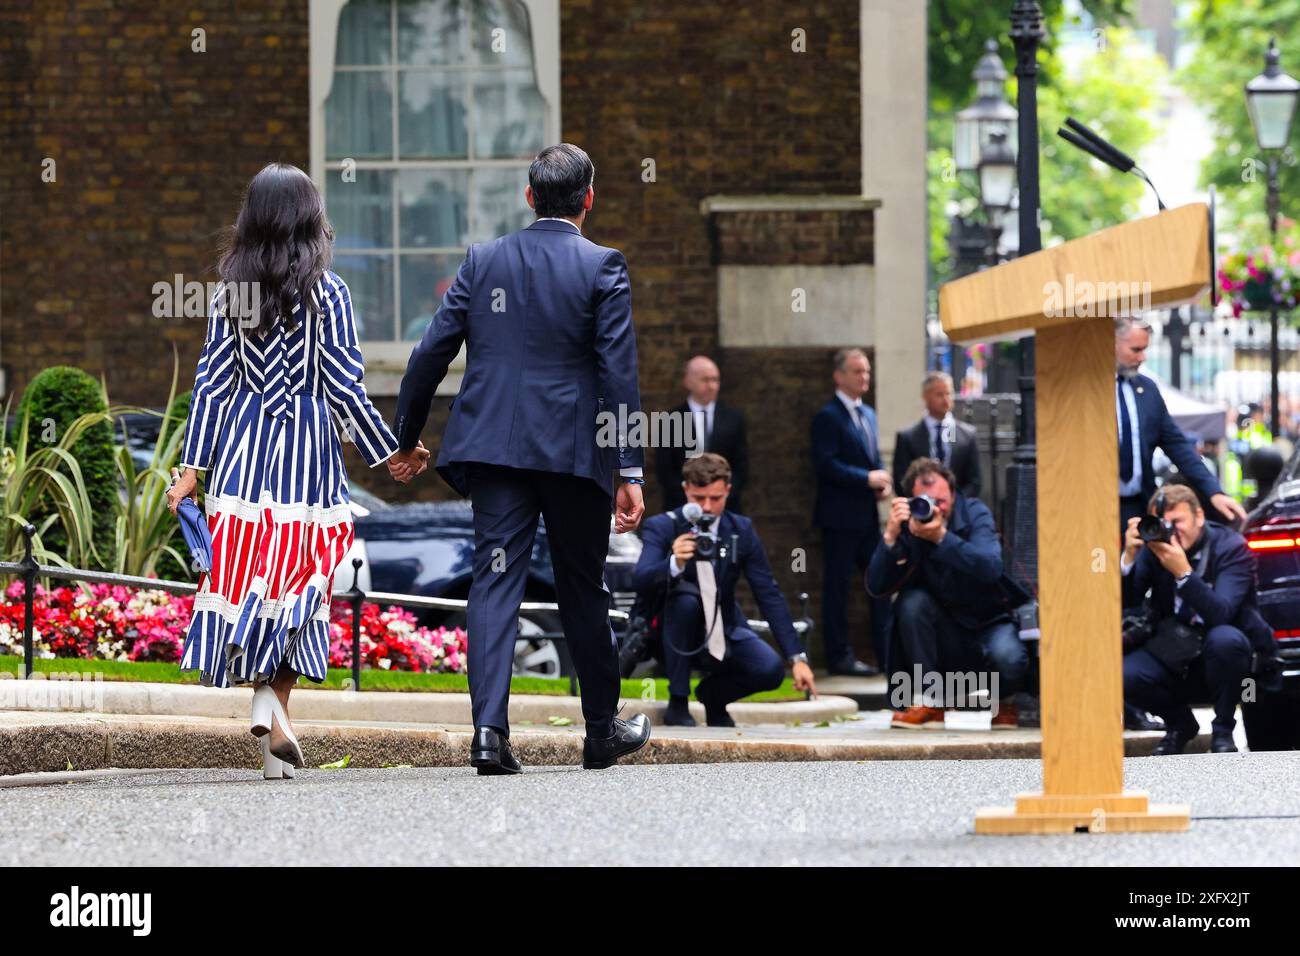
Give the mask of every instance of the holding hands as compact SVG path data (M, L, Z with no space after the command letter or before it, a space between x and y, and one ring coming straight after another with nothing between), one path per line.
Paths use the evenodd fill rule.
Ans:
M405 484L415 477L427 470L430 453L422 442L418 442L416 447L406 451L400 450L393 454L387 461L388 469L392 478L399 483Z

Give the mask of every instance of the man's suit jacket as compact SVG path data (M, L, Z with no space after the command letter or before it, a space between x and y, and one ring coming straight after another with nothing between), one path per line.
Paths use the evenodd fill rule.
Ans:
M718 529L719 542L729 549L728 557L715 563L724 633L730 635L736 627L745 624L746 618L736 598L736 587L741 574L745 576L757 604L784 656L788 658L804 650L787 605L772 572L762 545L750 519L724 510ZM690 529L690 525L680 514L680 509L648 518L643 527L641 554L633 574L633 587L639 592L648 592L668 586L672 580L669 563L674 539ZM686 564L681 576L687 581L697 582L695 561Z
M1132 568L1122 579L1123 606L1127 608L1139 606L1150 589L1150 606L1158 619L1175 616L1175 594L1181 598L1185 609L1184 624L1191 611L1201 618L1205 630L1220 625L1233 625L1243 631L1257 650L1272 654L1275 648L1271 630L1258 612L1256 589L1257 568L1255 558L1241 534L1226 526L1206 521L1197 549L1187 557L1194 572L1179 590L1173 575L1164 568L1148 547L1141 548ZM1207 549L1204 572L1199 573L1203 549Z
M956 476L959 491L969 499L979 498L981 476L977 432L973 426L954 419L955 427L945 449L947 466ZM924 417L912 426L897 433L893 462L894 487L897 494L911 496L911 489L903 489L902 481L907 469L916 458L931 457L932 436Z
M619 468L643 465L643 448L626 446L622 428L613 427L598 441L598 415L606 412L629 427L640 407L637 359L627 266L622 252L592 244L568 221L539 220L523 230L471 248L421 341L412 351L398 397L395 432L402 449L414 448L425 424L434 392L463 343L467 349L466 369L438 452L437 471L460 494L468 494L465 463L478 462L588 477L612 494L612 473Z
M727 510L742 511L741 494L747 480L748 468L748 455L745 419L741 412L718 400L715 404L713 416L713 427L708 443L700 450L719 454L728 460L732 471L732 488L727 500ZM661 446L656 451L656 477L663 491L664 510L668 511L685 504L685 496L681 486L681 473L686 457L686 448L678 446ZM674 415L691 417L691 412L688 403L684 402L673 410ZM703 436L696 436L698 441L703 441Z
M865 579L871 595L887 595L914 588L923 588L963 628L978 629L1000 620L1009 620L1008 595L1002 588L1003 566L1001 546L991 512L982 502L957 493L955 497L944 539L937 545L905 533L899 535L892 548L880 540L871 558Z
M1152 462L1155 448L1160 447L1190 485L1206 500L1222 490L1217 480L1206 467L1192 443L1174 421L1155 382L1140 373L1131 380L1138 418L1140 448L1139 459L1142 465L1141 494L1143 501L1149 501L1156 491L1156 478Z
M822 528L860 531L878 529L879 523L875 493L869 485L869 471L883 469L875 410L865 405L866 416L873 438L870 451L861 429L853 422L850 412L836 394L817 412L812 422L811 439L812 454L817 485L813 524Z

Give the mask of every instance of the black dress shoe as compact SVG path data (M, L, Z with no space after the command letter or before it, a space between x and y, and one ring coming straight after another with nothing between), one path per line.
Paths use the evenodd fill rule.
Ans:
M882 672L873 666L857 660L851 656L827 666L829 673L835 675L862 677L878 676Z
M1185 725L1175 728L1168 729L1164 737L1155 747L1152 752L1152 756L1164 756L1181 754L1185 748L1199 733L1199 726L1193 721Z
M605 769L611 766L620 758L640 750L650 738L651 729L649 719L643 714L638 714L627 720L613 718L614 732L610 737L602 739L586 737L584 741L582 765L584 769Z
M690 715L687 697L672 696L662 718L661 723L667 726L676 726L691 727L696 726L696 720Z
M522 768L510 749L508 738L492 727L481 727L475 729L471 746L470 765L476 768L479 775L503 775L520 773Z
M1210 749L1211 753L1234 753L1239 752L1234 740L1231 732L1217 731L1213 731Z
M725 706L717 708L706 708L706 722L709 727L736 727L735 722L730 716L725 707Z
M1127 705L1124 709L1124 729L1132 731L1162 731L1166 729L1165 724L1148 713Z

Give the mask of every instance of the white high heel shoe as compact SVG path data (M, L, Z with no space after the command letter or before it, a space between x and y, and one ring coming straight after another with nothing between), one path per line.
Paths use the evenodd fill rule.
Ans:
M264 764L263 769L264 779L294 779L294 767L270 753L269 744L269 734L265 734L259 737L261 751Z
M263 739L265 750L269 755L278 759L290 769L304 766L304 760L300 745L290 727L288 719L278 697L269 684L263 684L255 689L253 697L251 732ZM270 752L269 737L273 723L278 723L286 739L279 754Z

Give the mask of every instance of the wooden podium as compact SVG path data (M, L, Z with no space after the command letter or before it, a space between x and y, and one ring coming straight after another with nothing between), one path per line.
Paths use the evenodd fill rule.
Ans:
M976 814L976 834L1186 830L1190 824L1188 804L1150 805L1146 793L1123 789L1122 659L1119 554L1118 452L1113 318L1197 300L1212 282L1209 211L1205 204L1192 204L1099 232L954 281L940 288L940 314L944 331L955 341L998 338L1032 330L1036 336L1037 490L1043 791L1017 795L1014 806L981 808Z

